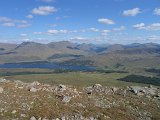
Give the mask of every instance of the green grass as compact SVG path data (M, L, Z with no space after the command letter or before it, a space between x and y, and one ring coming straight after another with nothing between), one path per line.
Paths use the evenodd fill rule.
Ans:
M57 73L51 74L37 74L23 75L19 75L7 76L6 78L10 80L20 80L25 82L29 82L38 81L42 83L52 84L53 85L62 84L78 86L89 86L98 83L103 85L104 86L117 86L122 87L132 85L139 85L135 83L123 82L125 81L120 81L117 79L123 78L129 75L128 73L111 73L105 74L107 73L102 73L80 72L70 72L68 73L61 73L55 74Z

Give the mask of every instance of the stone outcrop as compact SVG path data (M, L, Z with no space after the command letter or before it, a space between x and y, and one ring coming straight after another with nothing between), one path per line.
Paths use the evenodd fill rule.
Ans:
M82 88L66 85L53 85L43 84L36 81L31 83L25 83L18 80L14 81L10 81L5 79L0 79L0 117L6 120L4 115L9 115L18 120L22 119L35 120L91 120L108 119L113 120L111 119L116 119L115 116L121 117L120 120L128 120L124 118L124 111L126 111L125 116L132 119L143 120L151 120L154 114L151 112L156 112L160 109L160 90L158 87L150 86L145 87L139 86L130 86L125 88L121 88L108 86L103 86L99 84L95 84L92 86ZM139 104L141 105L139 109ZM117 112L115 115L115 110Z

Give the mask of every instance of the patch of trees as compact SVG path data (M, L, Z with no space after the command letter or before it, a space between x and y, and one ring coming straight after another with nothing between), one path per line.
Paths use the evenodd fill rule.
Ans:
M66 61L62 63L58 63L61 65L72 66L92 66L94 62L90 60L85 60L71 59L73 60Z
M149 77L137 75L129 75L123 78L117 80L128 82L138 83L149 84L157 86L160 86L160 78L154 77Z
M117 68L123 67L125 65L119 64L121 63L116 63L114 67Z
M1 52L2 51L6 50L4 48L0 48Z
M103 73L129 73L127 71L117 70L108 70L98 69L100 70L96 70L96 72Z
M145 69L146 73L147 72L155 73L160 75L160 69L152 68L148 69Z
M25 72L2 72L1 71L0 76L8 76L21 75L25 75L38 74L48 74L61 73L73 72L73 70L61 69L54 69L53 71L45 72L27 72L29 71Z
M56 54L52 56L47 59L55 59L67 57L75 57L76 58L83 57L83 55L79 55L67 54Z

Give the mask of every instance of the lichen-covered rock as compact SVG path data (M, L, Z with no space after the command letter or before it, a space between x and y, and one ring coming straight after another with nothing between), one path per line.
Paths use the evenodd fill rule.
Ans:
M137 95L145 95L149 96L147 95L153 96L157 96L160 91L156 88L152 86L151 88L151 86L147 87L135 86L131 86L129 89L129 90Z
M0 93L3 93L4 90L1 86L0 89Z
M3 78L0 78L0 83L6 83L10 81Z
M33 116L29 119L32 120L38 120Z
M113 87L112 86L112 91L115 93L118 89L119 88Z
M58 91L62 91L62 92L66 90L66 86L61 84L58 86Z
M145 89L143 87L139 86L130 86L130 91L136 94L141 93L145 93Z
M14 110L13 109L12 114L14 114L18 111Z
M68 96L63 96L62 102L67 103L69 103L72 97Z
M37 92L39 90L33 87L28 91L33 92Z

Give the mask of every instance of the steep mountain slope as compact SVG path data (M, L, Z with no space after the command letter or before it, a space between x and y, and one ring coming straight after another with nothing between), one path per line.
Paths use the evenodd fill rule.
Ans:
M38 43L30 42L25 42L21 44L14 49L12 51L19 55L24 56L35 56L41 58L39 59L44 59L49 56L53 54L61 53L59 52L61 51L56 51L47 46L48 45Z
M120 50L124 50L125 48L125 46L118 44L113 44L115 45L111 45L107 47L106 48L103 52L102 50L102 53L107 53L116 51Z
M57 58L56 56L62 56L61 59L58 57L58 61L63 61L72 59L78 56L82 56L87 55L87 52L81 50L75 49L72 48L77 46L76 44L64 41L60 42L58 42L46 44L42 44L33 42L24 42L19 45L15 45L11 47L7 47L9 48L5 50L4 51L2 47L3 52L1 52L0 57L0 61L1 63L8 62L16 62L33 61L41 60L46 61L46 60L53 61L57 61L56 58Z
M4 43L0 43L0 54L1 54L10 50L14 49L17 45L15 44Z
M43 60L47 59L45 58L52 54L57 53L58 53L58 52L51 49L45 45L37 43L31 42L23 42L22 44L18 45L14 48L11 50L9 50L9 51L2 54L1 53L0 61L5 62L13 62L28 61Z
M62 52L60 53L71 54L75 54L80 55L78 54L82 55L84 54L84 55L87 53L83 51L85 50L77 49L77 44L66 41L62 41L60 42L53 42L48 44L49 47L53 49Z

